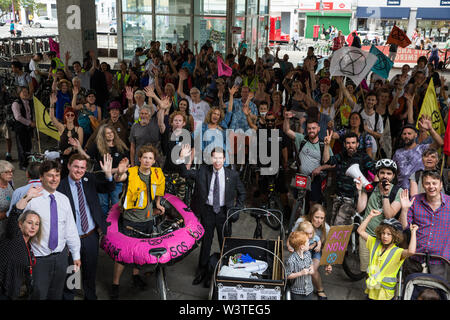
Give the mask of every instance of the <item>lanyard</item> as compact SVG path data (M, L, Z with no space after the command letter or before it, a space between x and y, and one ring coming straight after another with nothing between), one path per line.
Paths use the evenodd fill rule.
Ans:
M30 276L32 276L32 269L33 267L36 263L36 259L33 254L33 258L31 257L31 253L29 247L27 243L26 244L25 242L28 253L29 261L30 264L29 269Z

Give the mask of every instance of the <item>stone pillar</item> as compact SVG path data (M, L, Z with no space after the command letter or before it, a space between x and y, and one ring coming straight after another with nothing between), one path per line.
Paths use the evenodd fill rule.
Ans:
M83 58L85 53L90 50L97 52L97 37L96 20L95 0L57 0L57 13L60 48L60 56L63 62L65 58L65 52L70 50L71 56L70 64L75 61L79 61L83 65Z

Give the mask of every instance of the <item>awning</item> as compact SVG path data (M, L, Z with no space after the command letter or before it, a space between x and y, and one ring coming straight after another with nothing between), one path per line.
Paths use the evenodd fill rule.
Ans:
M357 7L356 16L358 18L362 18L395 19L409 19L410 13L410 8L383 7Z
M416 18L418 19L439 20L450 20L450 8L438 7L440 8L418 8L417 10L417 14Z

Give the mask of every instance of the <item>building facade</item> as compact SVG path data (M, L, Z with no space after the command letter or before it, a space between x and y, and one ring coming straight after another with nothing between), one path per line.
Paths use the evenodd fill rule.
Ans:
M359 30L367 30L381 34L385 37L388 35L394 24L404 29L410 37L414 33L415 29L427 38L433 38L437 41L443 42L448 36L448 30L450 23L450 0L445 0L357 0L352 9L354 16L352 28Z
M437 41L444 41L449 36L450 16L450 0L320 0L295 0L289 1L271 0L270 17L281 16L282 20L281 24L282 32L292 35L296 29L301 37L312 38L315 25L323 26L333 25L347 35L351 31L356 30L373 32L387 37L394 24L404 29L410 37L416 29L427 38L433 37Z
M268 44L269 14L270 0L125 0L117 0L117 25L119 49L119 59L129 59L134 53L134 49L139 46L148 47L151 40L161 41L161 47L165 48L165 43L181 43L188 39L191 49L194 42L198 40L199 48L207 41L211 43L214 49L224 53L234 45L246 41L249 54L254 54L255 48L262 48Z

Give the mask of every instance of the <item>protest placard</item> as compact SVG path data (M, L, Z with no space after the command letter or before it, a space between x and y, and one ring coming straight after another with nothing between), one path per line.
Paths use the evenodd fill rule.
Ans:
M348 243L353 229L353 225L340 225L338 226L332 226L329 231L328 235L322 250L322 256L320 261L320 265L342 264L345 254Z

